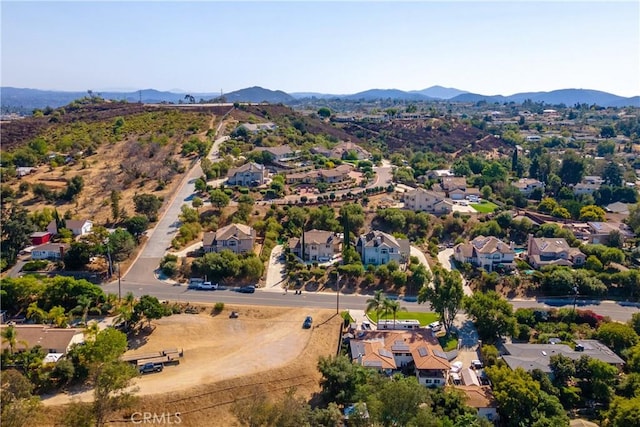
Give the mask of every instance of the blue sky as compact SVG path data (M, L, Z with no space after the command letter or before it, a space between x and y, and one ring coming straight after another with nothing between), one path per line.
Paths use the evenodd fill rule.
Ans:
M207 1L191 2L105 1L83 2L1 1L1 85L56 90L160 89L193 92L227 92L255 85L288 92L352 93L373 88L422 89L436 84L489 95L568 88L584 88L602 90L624 96L640 95L640 2L634 0L613 2L540 2L428 1L400 2L223 2Z

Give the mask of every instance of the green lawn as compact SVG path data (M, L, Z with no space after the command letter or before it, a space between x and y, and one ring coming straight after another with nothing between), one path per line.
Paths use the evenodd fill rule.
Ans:
M485 201L480 202L482 203L474 204L469 205L474 208L477 211L481 213L492 213L498 206L495 204L491 202Z
M427 312L413 312L399 311L396 315L396 320L401 320L414 319L419 321L421 326L425 326L438 320L439 320L439 316L435 313ZM377 322L377 315L373 310L367 313L369 317L373 322ZM393 314L386 315L386 316L382 314L380 318L385 319L393 320Z
M451 351L456 349L457 348L458 338L455 334L448 334L450 335L445 335L438 337L440 344L444 351Z

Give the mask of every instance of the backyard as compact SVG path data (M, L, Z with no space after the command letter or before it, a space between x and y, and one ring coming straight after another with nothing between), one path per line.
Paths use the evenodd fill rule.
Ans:
M478 212L481 213L492 213L497 207L498 209L498 205L494 204L494 203L483 200L481 203L476 203L469 205L472 207Z

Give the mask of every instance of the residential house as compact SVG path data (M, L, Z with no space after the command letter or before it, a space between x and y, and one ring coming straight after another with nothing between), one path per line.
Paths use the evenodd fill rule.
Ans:
M30 235L30 237L32 245L36 246L44 244L49 242L52 235L50 232L46 231L44 232L35 232Z
M37 168L33 167L17 167L16 170L16 174L18 178L20 178L30 174L37 170Z
M208 232L203 235L203 249L205 253L215 252L219 252L223 250L229 250L237 254L252 252L256 237L256 231L250 226L242 224L231 224L217 230L216 232Z
M89 220L64 220L64 228L68 229L72 232L74 236L81 236L89 234L92 230L93 222ZM55 220L52 220L47 226L47 231L53 235L58 234L57 224Z
M601 185L605 182L604 181L600 176L584 176L582 180L582 183L590 184Z
M465 189L459 189L459 188L449 191L449 197L453 200L471 199L473 195L473 197L478 198L481 194L478 188L469 187Z
M439 193L421 188L417 188L404 194L404 208L415 211L423 211L439 215L442 214L447 214L452 212L452 204L448 201L446 201L444 193Z
M38 246L32 249L31 254L31 260L59 260L63 259L65 252L68 250L69 246L68 244L60 243L47 243Z
M41 346L46 355L44 362L54 362L67 353L72 345L84 342L84 334L82 329L68 328L53 328L43 325L14 325L17 337L15 351L19 352L28 350L36 346ZM9 348L9 344L4 340L2 340L2 350ZM0 331L9 326L2 325Z
M244 123L238 126L244 129L251 133L257 133L261 131L272 131L277 129L277 125L271 122L264 122L262 123Z
M298 183L307 184L315 184L319 182L334 183L338 183L346 181L350 178L350 174L353 170L352 165L344 164L331 169L321 169L298 173L295 173L286 175L286 180L287 184L294 184Z
M450 192L454 190L461 190L466 191L467 185L466 178L462 177L443 177L440 185L442 189L446 192L448 196L452 198ZM464 194L463 196L460 198L464 198Z
M364 331L358 334L358 338L350 339L350 354L353 362L363 366L373 368L390 374L401 371L414 371L419 383L428 387L441 387L447 383L450 365L446 354L443 350L433 332L429 329L419 329L407 331Z
M272 157L274 161L285 161L290 159L295 156L295 152L287 145L281 145L283 146L269 147L257 147L252 151L261 152L265 152L269 153Z
M268 175L268 171L264 165L259 164L252 162L250 162L237 168L231 169L229 172L228 184L232 185L249 186L258 186L264 184Z
M440 181L442 178L447 177L453 177L455 176L453 172L449 169L444 169L440 170L431 170L426 172L426 176L428 179Z
M344 159L348 158L350 153L354 153L358 161L359 160L363 160L371 158L371 155L368 151L354 143L349 141L340 143L334 147L331 151L331 157L335 158Z
M619 202L614 202L604 207L607 212L620 214L625 215L629 215L630 211L630 208L636 205L627 203Z
M600 184L589 183L585 183L581 182L582 183L575 184L573 187L573 191L574 195L578 196L587 194L591 195L600 188Z
M363 264L383 265L393 260L401 264L407 261L410 251L410 244L408 239L398 239L386 233L377 230L373 230L360 236L356 244L356 251L360 254Z
M517 188L518 188L521 193L528 196L536 189L539 188L544 190L544 183L536 179L526 178L521 178L513 184Z
M583 356L587 356L602 361L619 368L623 366L624 362L621 358L605 345L599 341L595 340L575 340L576 345L574 349L567 345L563 344L513 344L505 343L504 346L506 353L502 358L513 371L519 367L529 372L535 369L539 369L547 374L551 374L550 359L553 355L561 354L574 360L576 360Z
M490 421L494 422L498 420L497 405L495 398L492 393L492 388L487 386L467 385L457 386L455 388L463 392L466 398L466 404L469 406L477 409L477 416L485 418Z
M629 226L623 223L609 222L587 222L590 229L589 242L593 244L608 244L610 234L613 232L620 232L623 242L634 237L634 233Z
M512 245L505 243L493 236L479 236L467 243L460 243L454 247L454 258L459 262L463 263L467 262L479 268L482 268L491 273L496 267L509 268L513 268L514 257L515 255Z
M570 247L565 238L535 238L530 234L528 238L527 257L530 264L537 269L547 265L559 265L572 267L575 266L580 266L584 264L586 257L578 248Z
M332 259L341 253L343 235L328 231L314 229L304 233L303 239L293 238L289 239L289 248L291 252L299 258L302 258L303 240L304 242L304 261L317 262L326 262Z

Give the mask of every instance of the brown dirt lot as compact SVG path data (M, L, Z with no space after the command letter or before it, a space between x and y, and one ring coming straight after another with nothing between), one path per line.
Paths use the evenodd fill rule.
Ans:
M199 315L181 314L153 321L155 329L143 345L127 354L145 353L176 347L185 351L178 366L166 366L163 372L145 375L135 380L140 398L131 410L112 416L110 425L131 425L118 420L127 419L132 412L180 412L183 426L226 426L237 425L231 410L234 401L249 399L257 392L266 393L272 398L276 398L290 388L295 387L299 395L309 399L318 391L320 375L316 368L318 357L336 354L340 332L341 318L330 310L239 306L226 306L222 313L212 316L210 306ZM71 399L91 400L91 391L73 395L61 394L44 401L52 420ZM302 323L306 315L314 316L313 329L302 329ZM238 319L229 319L230 310L237 310L240 315Z

